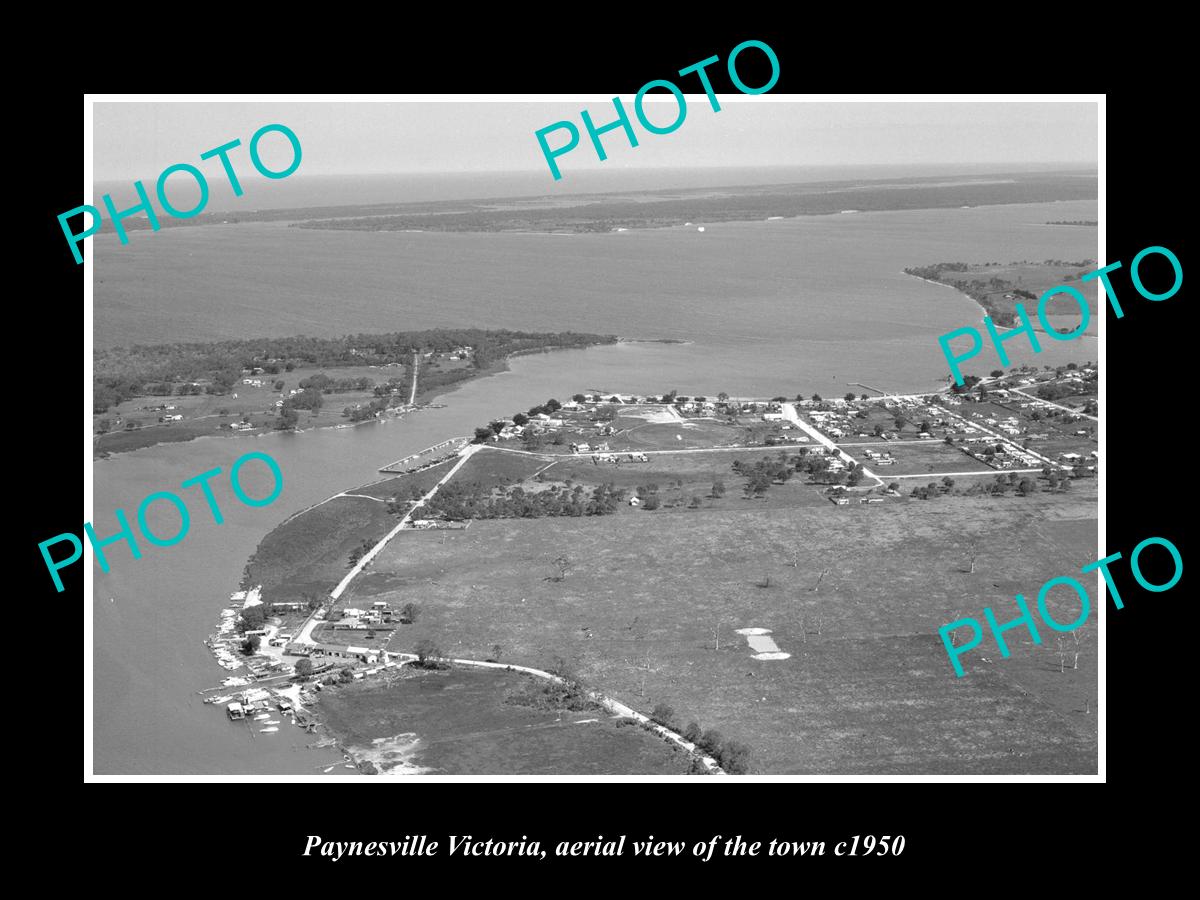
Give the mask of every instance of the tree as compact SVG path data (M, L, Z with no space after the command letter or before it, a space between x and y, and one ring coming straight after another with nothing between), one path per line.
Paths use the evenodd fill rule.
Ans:
M415 602L408 602L401 608L399 616L402 624L412 624L416 622L420 607Z
M897 416L894 420L894 426L896 431L900 433L903 429L906 421L902 416Z
M295 409L286 401L280 411L280 415L276 422L276 430L289 430L295 428L299 420L299 416Z
M246 655L251 655L258 651L260 641L260 635L247 635L241 645L241 651Z
M576 393L572 398L574 402L578 403L582 403L586 401L586 396L581 393Z
M1020 493L1023 497L1027 497L1034 493L1036 489L1036 484L1031 478L1023 478L1019 483L1018 488Z
M418 664L422 667L437 667L437 663L442 657L442 652L432 640L428 639L424 639L417 644L414 650L418 658Z
M820 395L815 392L811 397L812 402L818 403L823 401Z
M294 665L295 674L301 677L307 677L312 674L314 666L309 658L301 658Z
M680 734L689 743L697 744L702 734L701 728L697 722L691 720Z
M888 491L899 492L900 487L900 483L898 481L894 481L888 484Z
M653 721L668 728L673 728L675 713L674 709L666 703L660 702L654 707L650 717Z
M825 568L819 573L819 577L814 585L811 589L811 592L818 592L819 586L823 579L831 570L830 568Z
M522 413L516 413L513 417L513 421L516 426L523 427L530 421L528 416Z
M729 395L723 391L718 393L718 400L723 402L729 400Z
M942 480L947 490L952 489L956 481L950 476L945 476Z
M726 488L722 480L714 480L711 490L711 495L714 499L718 499L724 496Z
M556 582L563 582L568 575L572 565L571 561L565 556L559 556L553 562L558 571L558 575L549 579Z
M498 643L494 643L491 648L491 661L498 662L502 654L503 650L502 646Z
M642 497L642 508L646 510L655 510L659 508L661 504L659 496L655 493L651 493Z
M492 438L494 433L491 428L477 427L474 432L474 443L488 443Z
M256 630L262 627L266 618L266 611L262 605L255 605L242 610L241 615L241 619L243 631L250 630Z
M991 377L1002 377L1004 374L1003 370L999 369L995 369L990 372Z
M715 729L706 729L700 737L697 743L700 748L711 755L715 753L721 746L724 740L722 733Z
M721 768L730 774L745 774L748 770L749 764L750 750L748 746L736 741L730 740L724 742L719 748L716 757Z
M844 396L844 400L848 403L855 401L855 396L853 392L847 392Z

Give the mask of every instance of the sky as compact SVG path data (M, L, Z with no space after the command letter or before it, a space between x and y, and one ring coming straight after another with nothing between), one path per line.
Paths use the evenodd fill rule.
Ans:
M243 143L230 157L238 171L251 170L247 146L253 133L264 124L281 123L294 130L304 151L298 175L417 174L448 172L545 172L548 190L554 183L534 132L563 119L573 122L581 133L578 147L556 159L566 182L571 172L602 169L672 169L777 166L984 164L1025 168L1037 164L1094 167L1097 162L1097 106L1091 102L798 102L781 95L717 95L722 109L715 113L703 93L687 96L687 114L680 128L667 135L646 132L633 113L633 96L621 96L640 143L632 148L620 128L601 136L609 161L598 160L579 115L587 108L598 128L617 116L611 98L589 97L579 100L476 102L96 102L94 106L94 180L144 180L148 186L169 165L188 162L221 179L219 160L200 161L201 153L237 138ZM282 169L290 160L290 149L282 134L269 134L260 145L266 165ZM675 101L665 93L666 100L645 103L649 120L664 127L678 114ZM554 149L568 138L565 130L547 137Z

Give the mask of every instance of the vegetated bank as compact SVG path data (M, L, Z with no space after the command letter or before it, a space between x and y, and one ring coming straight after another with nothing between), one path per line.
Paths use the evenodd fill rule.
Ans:
M960 262L947 262L904 268L907 275L955 288L979 304L996 325L1008 327L1016 324L1015 305L1021 303L1036 328L1040 327L1034 314L1040 295L1050 288L1079 281L1080 276L1095 267L1095 260L1069 261L1049 259L1040 262L1026 261L970 263ZM1078 325L1078 312L1071 300L1063 300L1064 307L1071 315L1059 317ZM1095 303L1089 297L1089 309L1095 313ZM1053 321L1055 307L1051 305L1049 319ZM1094 323L1087 333L1095 333ZM1062 330L1072 330L1070 325Z
M300 336L197 343L142 345L97 351L94 360L94 428L98 456L203 436L355 424L408 410L415 377L417 404L468 380L505 370L509 356L616 343L616 336L569 332L547 333L474 329L438 329L421 331L349 335L334 339Z

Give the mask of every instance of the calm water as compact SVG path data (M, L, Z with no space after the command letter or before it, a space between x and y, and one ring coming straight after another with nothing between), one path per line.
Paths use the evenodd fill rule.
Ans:
M95 569L94 762L97 773L314 773L337 759L302 746L313 739L290 727L266 736L228 722L193 693L225 676L202 645L257 542L286 516L346 487L376 478L378 466L496 417L587 388L714 393L842 393L848 381L913 391L935 387L946 372L933 337L981 318L976 307L953 291L903 276L902 267L947 260L1076 259L1095 256L1095 229L1040 226L1045 220L1097 218L1094 202L978 209L879 213L712 226L703 234L683 229L590 236L375 234L304 231L268 226L181 229L134 236L129 247L99 245L96 292L96 345L286 333L336 334L457 325L612 332L631 337L684 337L688 345L634 344L515 359L511 372L466 385L446 397L446 409L426 410L383 425L254 438L206 439L126 454L95 464L94 521L103 536L118 506L130 513L144 496L218 465L225 469L247 449L264 449L280 463L287 485L273 506L252 510L234 501L226 481L213 486L227 521L218 527L195 501L191 531L175 548L146 548L139 562L114 545L108 576ZM1098 357L1094 338L1015 356L1014 362L1054 363ZM174 533L165 513L159 531Z

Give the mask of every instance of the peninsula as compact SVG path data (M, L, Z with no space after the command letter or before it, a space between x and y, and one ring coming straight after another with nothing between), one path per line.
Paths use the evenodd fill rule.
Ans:
M616 343L616 336L568 332L550 333L473 329L442 329L420 331L349 335L338 338L295 337L135 346L96 351L94 361L93 421L97 456L204 436L350 425L405 413L432 396L468 380L506 370L508 359L521 354Z
M364 771L463 773L989 773L1095 772L1096 623L1082 626L1077 647L1017 645L1000 672L985 657L965 659L974 678L955 683L936 627L983 596L996 603L1060 570L1063 554L1092 554L1096 527L1096 366L1086 363L1053 369L1020 368L935 394L746 397L586 392L482 423L472 436L384 469L380 480L342 493L291 518L264 539L246 567L242 596L255 604L231 614L213 646L240 670L227 688L258 679L298 686L304 726L326 731ZM938 736L961 735L952 750Z

